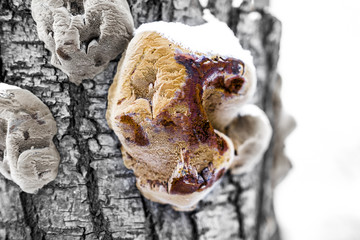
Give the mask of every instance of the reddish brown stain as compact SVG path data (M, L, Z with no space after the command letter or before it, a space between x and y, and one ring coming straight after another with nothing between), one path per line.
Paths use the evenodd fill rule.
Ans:
M58 48L56 51L56 52L60 58L61 57L63 60L70 60L72 59L69 55L64 52L62 48Z
M192 174L187 174L177 179L173 180L170 191L170 194L181 194L179 195L189 194L193 193L197 191L202 191L213 185L216 181L222 177L225 172L224 168L216 172L216 169L211 170L211 169L210 165L209 167L205 167L201 172L201 173L196 176Z
M13 124L15 125L11 125L9 129L9 133L12 133L17 127L17 125Z
M176 116L171 116L171 114L166 111L163 112L159 115L161 116L156 117L153 122L155 123L153 124L164 127L167 131L174 133L177 129L178 128L177 125Z
M211 59L206 57L183 53L178 50L175 55L175 60L186 68L187 76L185 84L169 106L182 105L188 106L189 114L178 113L172 114L165 110L158 115L154 121L154 126L163 126L165 131L170 132L173 136L170 140L175 142L180 141L188 142L190 146L194 149L198 147L199 143L207 144L212 148L217 149L222 156L227 151L228 147L224 139L216 135L212 126L209 121L202 103L202 98L203 90L207 88L213 88L222 89L225 96L238 93L243 86L244 80L243 76L244 72L244 63L239 60L231 58L224 59L218 58Z
M210 59L206 57L200 57L195 55L182 53L178 50L174 57L178 63L186 67L187 74L187 78L181 92L177 94L174 104L183 104L189 107L189 116L182 114L176 114L172 116L165 111L158 116L160 123L166 118L168 123L169 119L175 123L172 131L176 133L176 138L180 138L185 141L189 142L190 147L196 148L200 143L208 144L212 149L217 149L222 156L227 151L228 147L224 139L216 135L212 126L208 120L205 110L202 104L202 96L204 89L209 88L221 89L225 96L236 94L241 90L245 81L243 77L244 71L244 63L239 60L231 58L224 59L220 58ZM169 194L189 194L198 191L202 191L211 186L226 173L224 168L216 172L211 162L208 167L204 168L196 177L194 174L188 173L173 181ZM188 165L189 161L187 158L186 162Z
M38 118L38 114L36 113L30 115L32 119L36 120L39 125L42 125L46 123L45 121Z
M117 105L123 104L122 103L125 99L126 98L121 98L123 99L118 100Z
M195 84L200 85L202 90L204 88L211 88L211 87L222 90L225 96L236 94L241 90L245 81L243 75L245 71L245 67L244 63L240 60L232 58L228 58L224 59L220 57L218 57L211 59L203 56L199 56L191 54L187 54L177 51L175 58L177 62L185 66L186 70L188 74L188 78L191 78ZM200 93L202 96L202 91Z
M184 176L179 178L173 181L170 192L170 194L190 194L199 190L204 183L204 180L200 175L197 177L190 175L186 175Z
M130 142L132 142L140 146L145 146L149 145L149 141L142 127L129 115L122 115L124 116L119 116L115 118L115 119L119 120L119 124L123 124L123 129L126 131L130 132L131 137L127 137L126 140Z

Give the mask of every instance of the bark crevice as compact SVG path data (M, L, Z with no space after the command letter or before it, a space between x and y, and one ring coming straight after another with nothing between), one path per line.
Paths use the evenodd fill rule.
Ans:
M39 216L37 215L37 211L36 207L33 203L32 195L24 192L21 192L19 197L23 208L24 220L26 225L30 228L31 232L30 235L32 240L45 240L46 238L46 232L39 228L38 225L38 220Z
M233 199L230 199L230 202L234 205L236 213L238 224L239 222L239 238L242 239L246 239L246 236L244 226L244 217L242 213L241 212L241 196L243 192L243 190L240 183L241 180L235 180L236 176L234 176L230 174L228 174L229 176L229 183L233 184L235 188L235 191Z
M196 220L196 210L195 210L187 215L189 215L189 217L190 223L192 227L192 240L199 240L200 238L200 236L197 224L198 224Z
M146 221L146 226L148 229L149 240L150 239L155 240L159 240L159 237L156 231L156 224L154 221L153 216L146 201L148 201L142 195L140 196L144 211L144 213Z
M72 112L72 116L68 132L77 142L78 149L80 156L76 166L77 171L82 175L85 175L85 178L87 190L87 198L90 208L89 210L92 217L92 221L94 230L93 234L100 238L100 236L105 240L113 240L112 234L109 229L109 223L102 212L102 209L99 197L99 189L98 187L97 172L89 165L94 161L86 139L78 132L81 124L80 119L87 118L86 113L87 109L88 97L84 88L83 85L77 86L71 83L70 84L70 89L71 105L70 111ZM94 126L96 126L95 122Z

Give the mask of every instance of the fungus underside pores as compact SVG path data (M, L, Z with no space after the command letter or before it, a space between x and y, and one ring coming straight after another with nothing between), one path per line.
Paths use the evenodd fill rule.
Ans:
M194 27L176 23L156 22L142 25L136 32L121 60L108 96L107 120L110 127L114 130L122 144L122 152L125 165L134 171L139 189L146 198L160 203L171 204L176 210L185 211L193 209L200 200L211 191L229 168L235 173L247 171L260 160L269 143L272 132L269 122L263 111L254 105L249 104L256 87L256 74L250 53L242 49L238 40L224 22L214 22ZM206 41L196 41L196 39L206 39Z

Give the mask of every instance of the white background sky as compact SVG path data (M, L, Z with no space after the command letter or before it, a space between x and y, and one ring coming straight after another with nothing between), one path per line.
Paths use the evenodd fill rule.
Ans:
M275 205L279 221L283 230L284 240L360 240L360 234L360 0L304 0L300 1L288 0L271 0L271 12L283 22L283 30L279 70L283 78L283 84L282 97L286 110L296 118L298 127L287 140L287 152L292 160L294 167L292 171L276 190Z

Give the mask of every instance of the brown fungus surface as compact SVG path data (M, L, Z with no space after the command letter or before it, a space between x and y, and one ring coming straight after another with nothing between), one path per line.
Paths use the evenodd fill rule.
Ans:
M168 39L155 31L144 31L136 34L130 43L118 66L118 70L113 83L109 91L107 117L109 125L115 132L121 142L124 162L127 167L133 170L137 178L137 186L145 197L157 202L170 204L180 210L188 210L204 197L215 185L221 178L232 163L234 155L234 147L231 139L220 131L216 120L230 115L217 117L217 115L223 107L230 109L235 105L239 106L253 94L254 83L251 78L253 67L248 65L243 61L234 57L203 53L191 50Z

